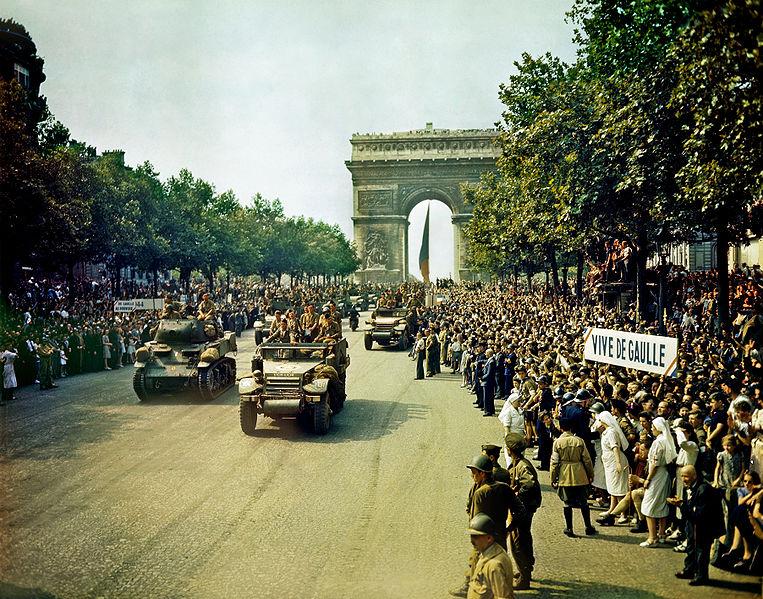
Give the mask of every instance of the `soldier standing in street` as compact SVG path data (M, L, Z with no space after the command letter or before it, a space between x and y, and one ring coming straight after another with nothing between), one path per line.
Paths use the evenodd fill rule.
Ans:
M511 515L510 531L521 525L527 518L525 509L521 502L508 484L495 481L493 477L493 462L485 455L481 454L474 457L467 467L470 471L474 483L470 490L467 505L467 512L470 518L474 518L478 514L484 514L490 517L495 524L494 539L505 551L507 545L507 521ZM474 571L479 555L475 548L471 553L468 562L468 569L465 580L461 587L450 591L451 596L466 597L470 587L469 578Z
M468 531L471 537L471 543L479 557L470 573L467 595L467 599L512 599L514 595L512 585L512 568L511 561L503 547L496 542L495 533L496 525L488 515L480 513L470 520Z
M526 510L527 518L519 523L510 532L510 537L512 552L518 571L515 575L515 590L528 590L530 586L531 575L535 562L531 527L533 516L541 504L542 494L537 472L532 464L523 454L526 444L524 438L511 438L506 440L506 445L511 462L508 472L510 479L509 483Z
M482 446L483 454L489 458L493 464L493 477L496 481L510 484L510 478L509 471L501 466L498 461L500 454L501 447L493 444L486 444Z
M49 340L45 339L37 346L37 351L40 361L40 371L39 376L40 386L40 390L45 390L58 387L59 386L53 383L52 356L54 349Z

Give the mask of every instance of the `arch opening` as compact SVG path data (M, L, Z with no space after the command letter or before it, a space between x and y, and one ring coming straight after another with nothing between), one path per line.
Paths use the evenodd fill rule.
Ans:
M430 281L439 278L455 278L454 267L454 230L452 221L453 211L445 202L438 198L432 198L418 202L408 213L407 247L408 274L422 281L419 265L419 255L428 207L430 211L429 246L429 259Z

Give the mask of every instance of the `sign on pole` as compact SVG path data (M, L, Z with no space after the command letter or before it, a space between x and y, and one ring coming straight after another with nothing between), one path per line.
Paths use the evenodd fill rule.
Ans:
M114 303L114 313L128 313L133 311L146 310L161 310L164 306L164 298L140 298L142 299L120 300L116 300Z
M678 343L676 338L627 332L600 328L587 328L584 333L584 356L586 360L610 364L658 374L671 376L675 373L677 366Z

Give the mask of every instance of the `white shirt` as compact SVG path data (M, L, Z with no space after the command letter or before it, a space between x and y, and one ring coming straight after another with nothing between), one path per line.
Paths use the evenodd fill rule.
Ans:
M499 421L513 433L517 433L524 434L524 418L521 412L510 402L506 401L498 417Z

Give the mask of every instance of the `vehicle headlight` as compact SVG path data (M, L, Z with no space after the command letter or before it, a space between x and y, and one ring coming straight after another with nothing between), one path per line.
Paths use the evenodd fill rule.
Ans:
M251 390L254 386L254 382L252 378L244 378L239 381L239 389L243 391L247 390Z

